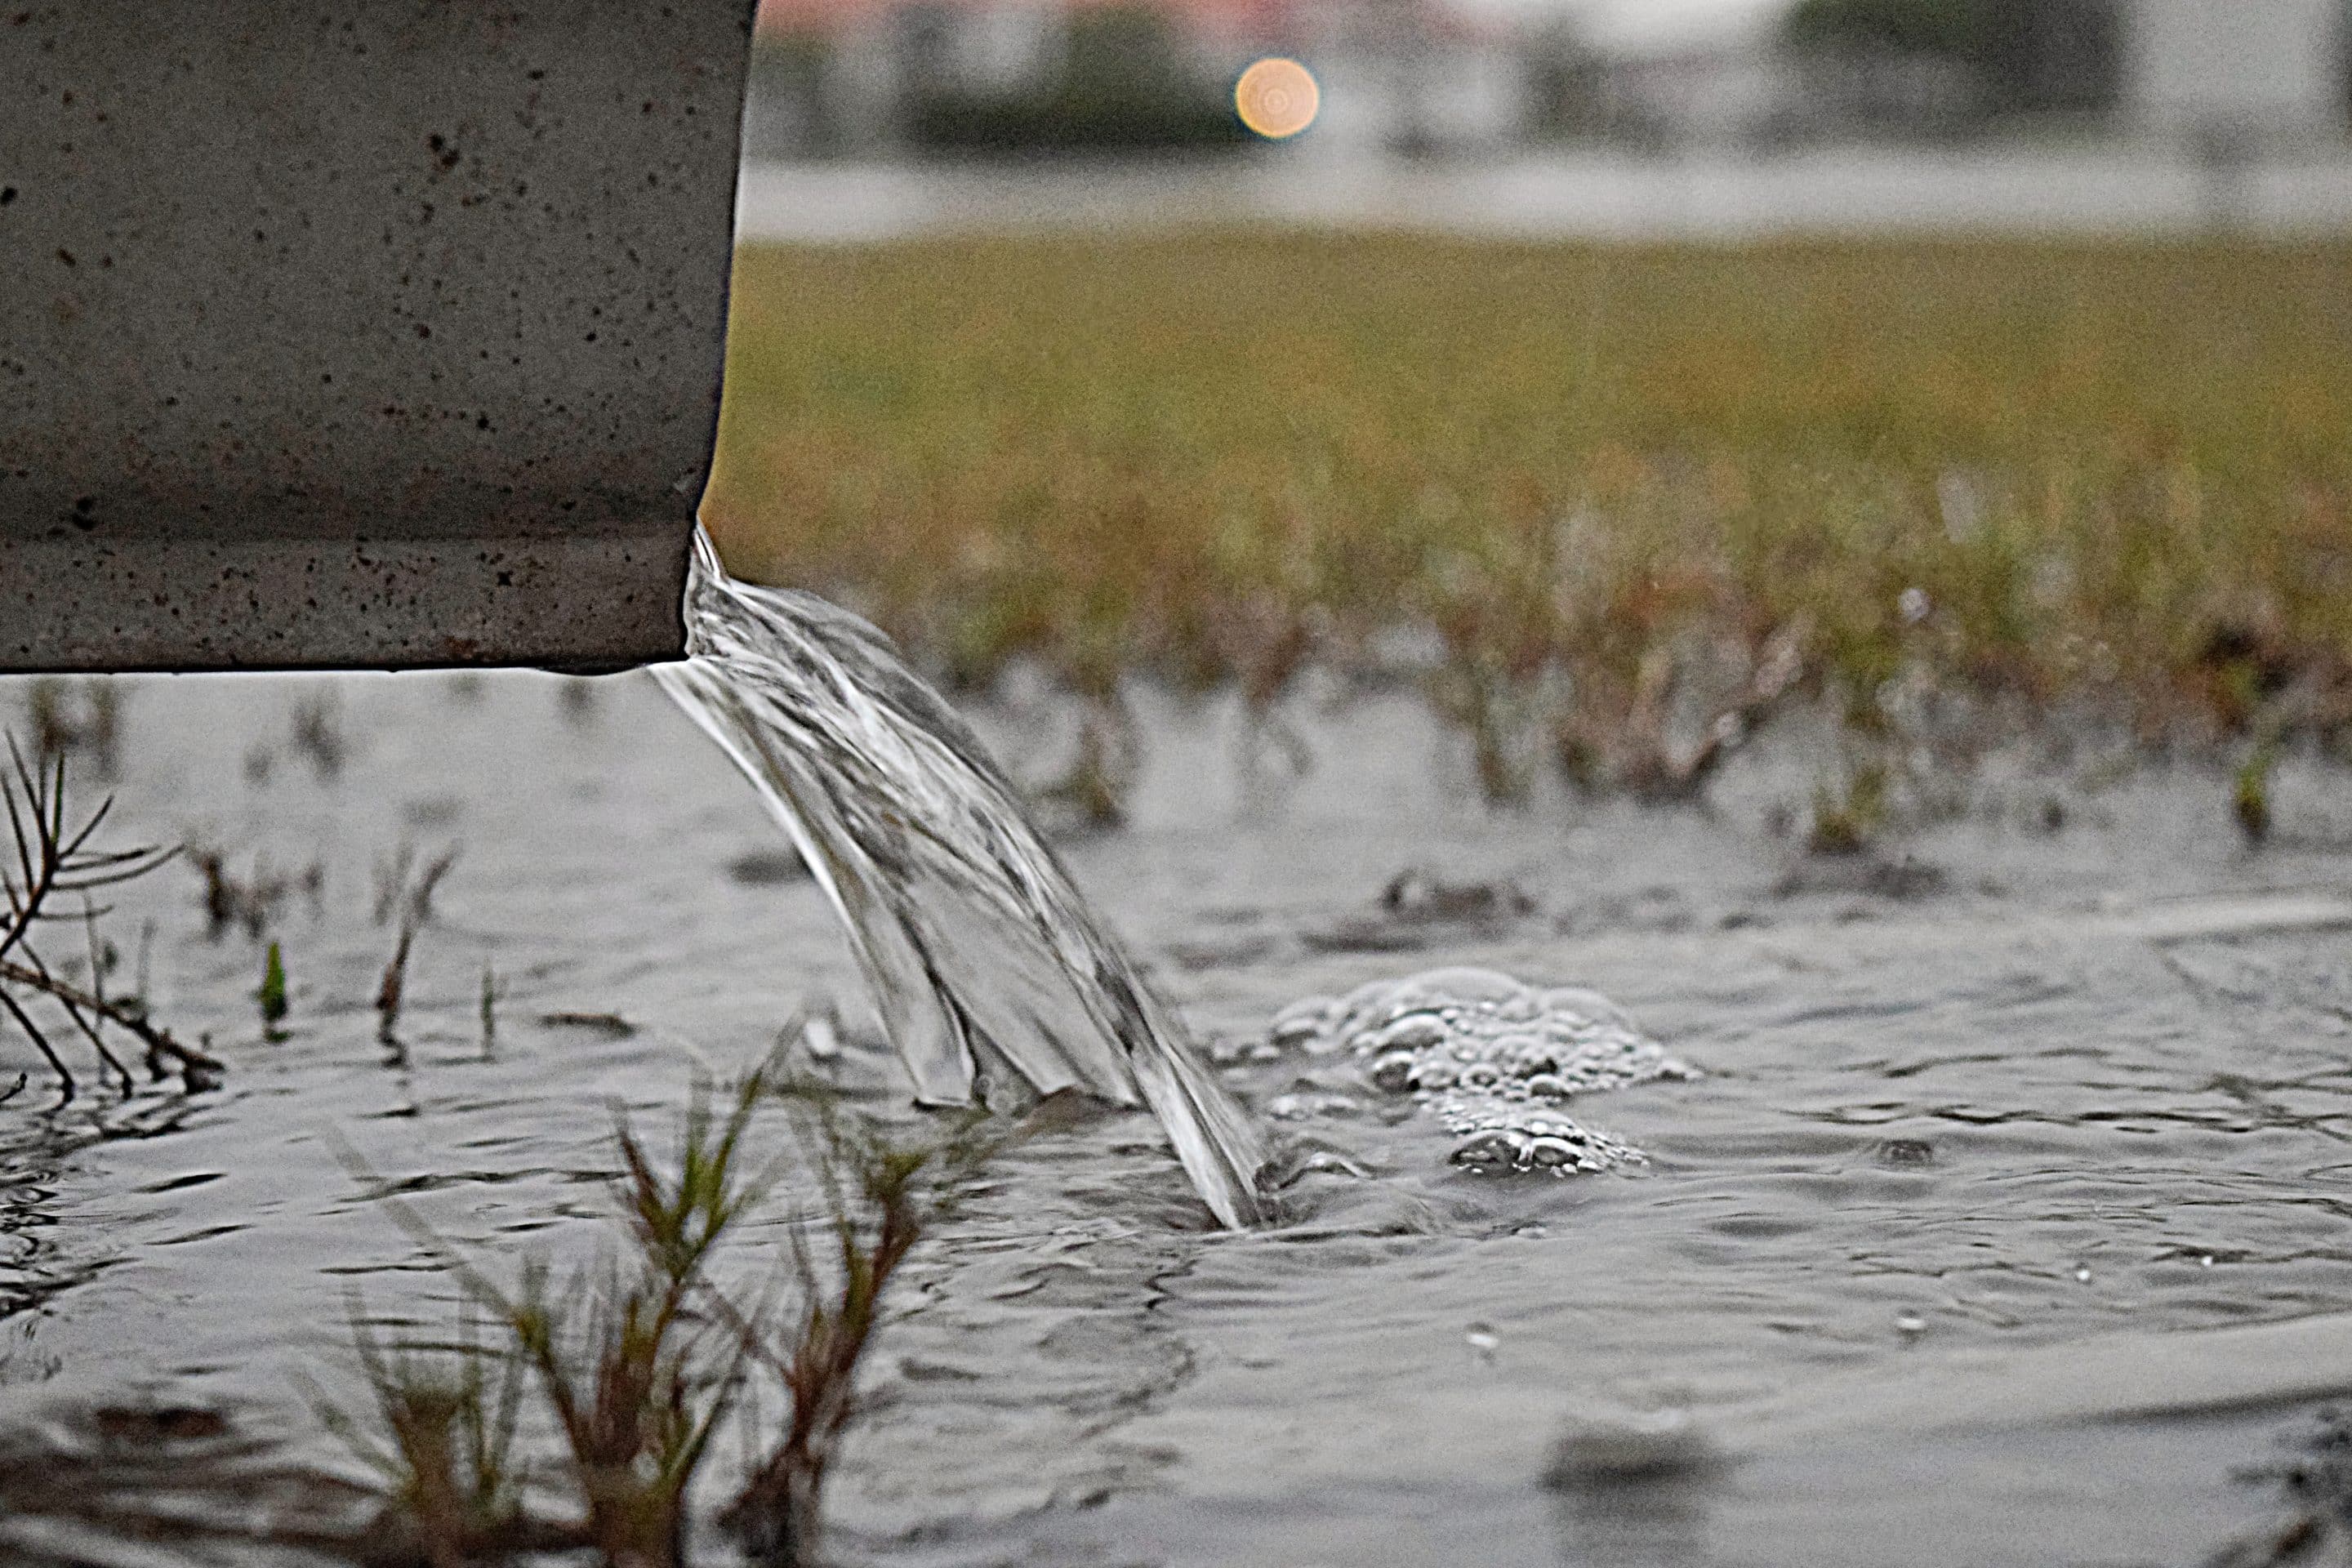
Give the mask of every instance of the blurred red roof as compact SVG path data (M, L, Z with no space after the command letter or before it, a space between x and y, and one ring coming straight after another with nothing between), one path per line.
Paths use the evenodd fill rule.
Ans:
M1189 29L1205 33L1245 34L1274 29L1289 30L1297 23L1317 14L1351 8L1346 0L1057 0L1057 9L1139 4L1173 17ZM835 30L877 16L906 8L909 0L761 0L757 25L763 31L821 32ZM957 9L998 9L1009 0L922 0L925 5ZM1422 9L1411 0L1402 8L1394 0L1385 0L1387 9ZM1383 0L1356 0L1359 5L1381 5ZM1034 5L1040 0L1017 0Z

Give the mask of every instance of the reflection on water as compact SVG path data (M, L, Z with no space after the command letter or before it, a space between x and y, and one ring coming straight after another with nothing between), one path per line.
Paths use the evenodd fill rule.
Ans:
M2294 1322L2352 1300L2352 973L2344 963L2352 855L2315 843L2244 857L2212 821L2207 780L2133 783L2054 838L1957 822L1911 847L1948 872L1941 891L1906 899L1791 884L1789 848L1762 830L1775 790L1809 790L1805 765L1727 778L1716 816L1553 806L1490 817L1449 785L1444 738L1409 700L1297 717L1324 762L1272 813L1242 809L1231 762L1238 710L1137 699L1155 740L1130 832L1063 846L1071 875L1199 1030L1243 1104L1337 1094L1356 1107L1291 1121L1282 1225L1213 1232L1150 1118L1112 1114L1024 1145L913 1262L835 1497L851 1560L899 1564L1649 1560L1743 1564L1992 1563L2193 1560L2265 1517L2274 1497L2230 1479L2352 1356ZM342 1514L289 1497L288 1468L348 1470L308 1421L299 1373L347 1405L364 1397L345 1350L352 1296L386 1342L447 1324L454 1289L377 1206L349 1155L479 1256L585 1259L602 1230L614 1107L656 1125L683 1100L693 1069L751 1066L794 1015L838 1016L821 1069L877 1111L901 1115L913 1081L883 1037L820 886L726 872L765 841L734 775L641 677L607 681L585 715L557 679L511 674L461 701L429 677L336 681L347 755L340 775L242 766L318 682L205 677L135 683L124 706L121 821L153 832L200 831L240 864L323 865L322 891L272 916L290 981L285 1040L265 1042L253 998L263 950L235 927L208 939L198 878L153 905L155 1008L232 1063L216 1091L133 1099L8 1168L9 1283L26 1302L0 1323L0 1558L39 1563L328 1562L316 1543L263 1557L248 1541L271 1520L323 1532ZM1483 1176L1445 1163L1454 1138L1408 1094L1368 1089L1356 1057L1268 1046L1282 1009L1443 963L1595 988L1706 1076L1618 1087L1592 1104L1648 1163L1571 1179ZM245 1454L252 1488L230 1501L178 1494L179 1534L125 1533L30 1508L52 1441L111 1466L141 1427L94 1411L225 1412ZM1631 1513L1541 1486L1577 1410L1682 1414L1727 1456L1721 1474ZM1540 915L1465 928L1411 961L1315 943L1408 867L1524 889ZM370 921L371 868L409 839L466 846L412 954L400 1063L385 1064L372 1005L394 934ZM978 728L1017 771L1052 772L1024 714L981 712ZM2140 1380L2207 1368L2196 1403L2154 1401ZM24 1102L0 1110L12 1151L47 1111ZM625 1018L634 1033L546 1024L562 1016ZM1966 1430L1930 1418L1968 1397L1983 1404ZM484 968L498 975L496 1031L481 1026Z

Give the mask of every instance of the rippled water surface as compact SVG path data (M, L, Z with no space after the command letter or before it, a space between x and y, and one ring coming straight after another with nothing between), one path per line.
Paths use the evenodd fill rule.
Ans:
M1965 820L1909 846L1940 878L1799 860L1762 826L1776 791L1801 800L1809 773L1729 780L1717 816L1573 805L1493 816L1465 804L1460 761L1402 699L1300 717L1319 762L1292 787L1243 791L1234 715L1142 694L1153 758L1130 832L1065 842L1064 858L1280 1146L1281 1223L1240 1236L1217 1232L1147 1115L1110 1115L1024 1145L918 1260L872 1370L877 1403L836 1484L845 1555L870 1563L2191 1563L2266 1516L2269 1494L2231 1479L2315 1399L2352 1391L2352 805L2330 774L2282 776L2283 844L2250 858L2228 836L2215 780L2157 777L2072 802L2057 836ZM832 1070L883 1107L905 1098L818 887L793 875L740 784L642 676L590 683L493 678L170 679L129 690L118 811L128 830L196 834L238 871L322 869L275 917L293 989L286 1039L266 1040L253 1000L262 953L241 931L207 939L196 877L177 869L112 917L126 948L150 917L157 1012L231 1063L215 1091L0 1107L0 1552L29 1563L320 1563L366 1506L314 1474L350 1468L316 1428L303 1379L351 1399L350 1314L393 1332L446 1324L453 1289L375 1201L388 1190L493 1257L597 1246L615 1104L657 1119L693 1079L761 1060L789 1017L832 1007L848 1043ZM1596 1174L1496 1173L1461 1163L1437 1088L1382 1084L1381 1053L1313 1049L1291 1006L1451 965L1596 992L1693 1074L1566 1097L1557 1112L1647 1157ZM415 950L397 1048L379 1044L372 1003L394 933L371 921L373 868L404 844L461 851ZM1011 772L1043 777L1066 738L1050 711L1016 704L978 715ZM298 705L329 715L349 751L334 773L291 741ZM1408 871L1449 896L1381 897ZM479 1023L484 968L497 975L494 1037Z

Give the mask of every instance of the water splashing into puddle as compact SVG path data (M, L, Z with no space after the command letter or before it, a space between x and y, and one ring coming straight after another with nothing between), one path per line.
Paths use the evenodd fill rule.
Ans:
M1457 967L1366 984L1340 998L1310 997L1285 1010L1272 1025L1273 1043L1318 1054L1346 1052L1361 1060L1375 1088L1415 1096L1459 1140L1450 1155L1454 1163L1493 1172L1548 1169L1563 1173L1610 1169L1644 1161L1640 1150L1569 1119L1558 1110L1575 1095L1659 1079L1688 1080L1699 1076L1641 1033L1627 1016L1600 994L1578 987L1536 989L1494 971Z
M707 536L698 531L687 596L689 659L655 668L660 684L738 764L793 839L842 919L891 1039L925 1103L968 1104L998 1075L1041 1095L1075 1088L1120 1105L1148 1104L1160 1118L1194 1185L1223 1223L1243 1226L1260 1215L1254 1178L1266 1158L1260 1132L1204 1066L1113 940L1097 925L1069 877L1023 813L1013 791L966 725L867 622L812 595L744 584L727 576Z

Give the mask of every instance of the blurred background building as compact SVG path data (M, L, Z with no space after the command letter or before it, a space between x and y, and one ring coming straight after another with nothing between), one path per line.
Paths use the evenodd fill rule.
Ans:
M2163 145L2205 158L2338 147L2352 130L2352 0L765 0L748 148L754 159L915 157L938 153L1210 153L1237 150L1252 140L1232 113L1231 84L1250 60L1273 53L1300 58L1322 81L1324 110L1311 142L1330 154L1482 154L1580 143L1642 152L1761 152L1852 142L1948 143L2038 138Z

